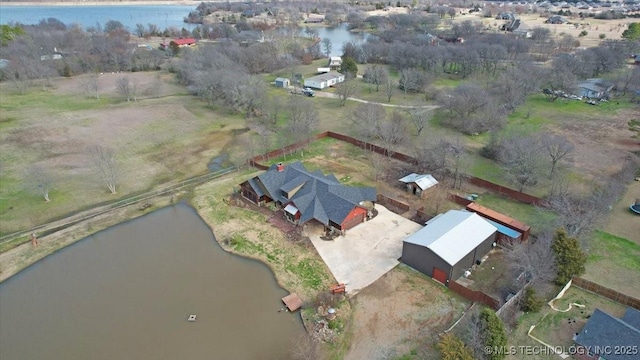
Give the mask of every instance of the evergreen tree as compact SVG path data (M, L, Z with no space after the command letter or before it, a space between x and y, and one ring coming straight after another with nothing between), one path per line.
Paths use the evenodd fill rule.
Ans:
M640 39L640 23L630 23L627 29L623 31L622 36L624 38L629 40L633 40Z
M555 235L552 244L552 248L555 254L557 270L557 274L555 282L558 285L564 285L574 276L582 275L585 271L586 255L581 249L577 239L568 237L568 236L564 229L558 229Z
M483 331L482 335L485 348L497 349L507 347L507 338L503 323L493 310L485 307L480 314L480 321ZM503 360L506 356L505 351L492 351L487 355L487 359L492 360Z
M442 360L474 360L470 349L465 346L464 342L451 333L448 333L441 338L440 342L436 345L441 355Z
M358 69L355 60L349 57L345 57L342 59L342 63L340 69L340 73L344 74L347 79L351 79L356 77Z

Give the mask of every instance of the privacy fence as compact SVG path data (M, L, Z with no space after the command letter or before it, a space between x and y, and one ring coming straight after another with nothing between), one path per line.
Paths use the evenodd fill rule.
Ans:
M265 171L269 166L262 163L270 159L283 156L294 152L306 146L314 141L325 138L332 138L367 150L409 164L418 164L417 158L395 151L390 151L377 145L364 141L356 139L350 136L329 131L318 134L313 137L267 153L253 157L249 161L249 165ZM519 202L536 205L541 205L542 201L540 198L500 185L475 177L467 177L468 183L499 193ZM460 203L458 199L450 199L465 206L469 203L464 204Z
M455 281L451 281L448 286L451 290L469 300L473 302L477 302L481 303L494 310L498 310L500 307L499 301L492 297L480 291L472 290L460 284Z
M619 303L623 305L632 307L636 309L640 310L640 300L630 296L621 293L617 291L584 279L579 277L572 277L572 285L599 295Z

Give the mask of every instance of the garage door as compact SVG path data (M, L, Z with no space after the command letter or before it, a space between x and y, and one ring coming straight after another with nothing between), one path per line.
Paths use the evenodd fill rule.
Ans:
M360 216L356 216L353 218L344 222L343 229L343 230L347 230L352 228L357 225L363 222L364 222L364 215Z
M442 283L442 284L446 284L447 278L447 274L443 271L436 267L434 267L433 270L433 279Z

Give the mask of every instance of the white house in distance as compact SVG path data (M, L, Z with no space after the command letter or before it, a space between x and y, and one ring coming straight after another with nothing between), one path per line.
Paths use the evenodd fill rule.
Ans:
M329 62L329 68L332 70L336 70L340 68L342 64L342 58L340 57L330 57Z
M340 83L344 81L345 77L343 74L335 72L330 72L328 73L322 74L308 78L304 80L304 86L317 89L322 89L330 87Z

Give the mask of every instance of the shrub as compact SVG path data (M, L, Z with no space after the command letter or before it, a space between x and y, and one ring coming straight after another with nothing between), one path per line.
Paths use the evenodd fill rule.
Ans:
M530 287L526 287L522 296L520 307L521 310L527 312L538 312L541 308L543 304L543 300L537 296L534 288Z
M574 276L582 275L585 271L586 255L581 249L578 240L574 238L570 238L567 234L564 229L559 229L555 235L552 244L552 248L555 254L557 270L557 275L555 281L556 284L561 286L565 284Z
M586 30L582 30L584 31L580 32L579 37L583 37L589 34L588 33Z

